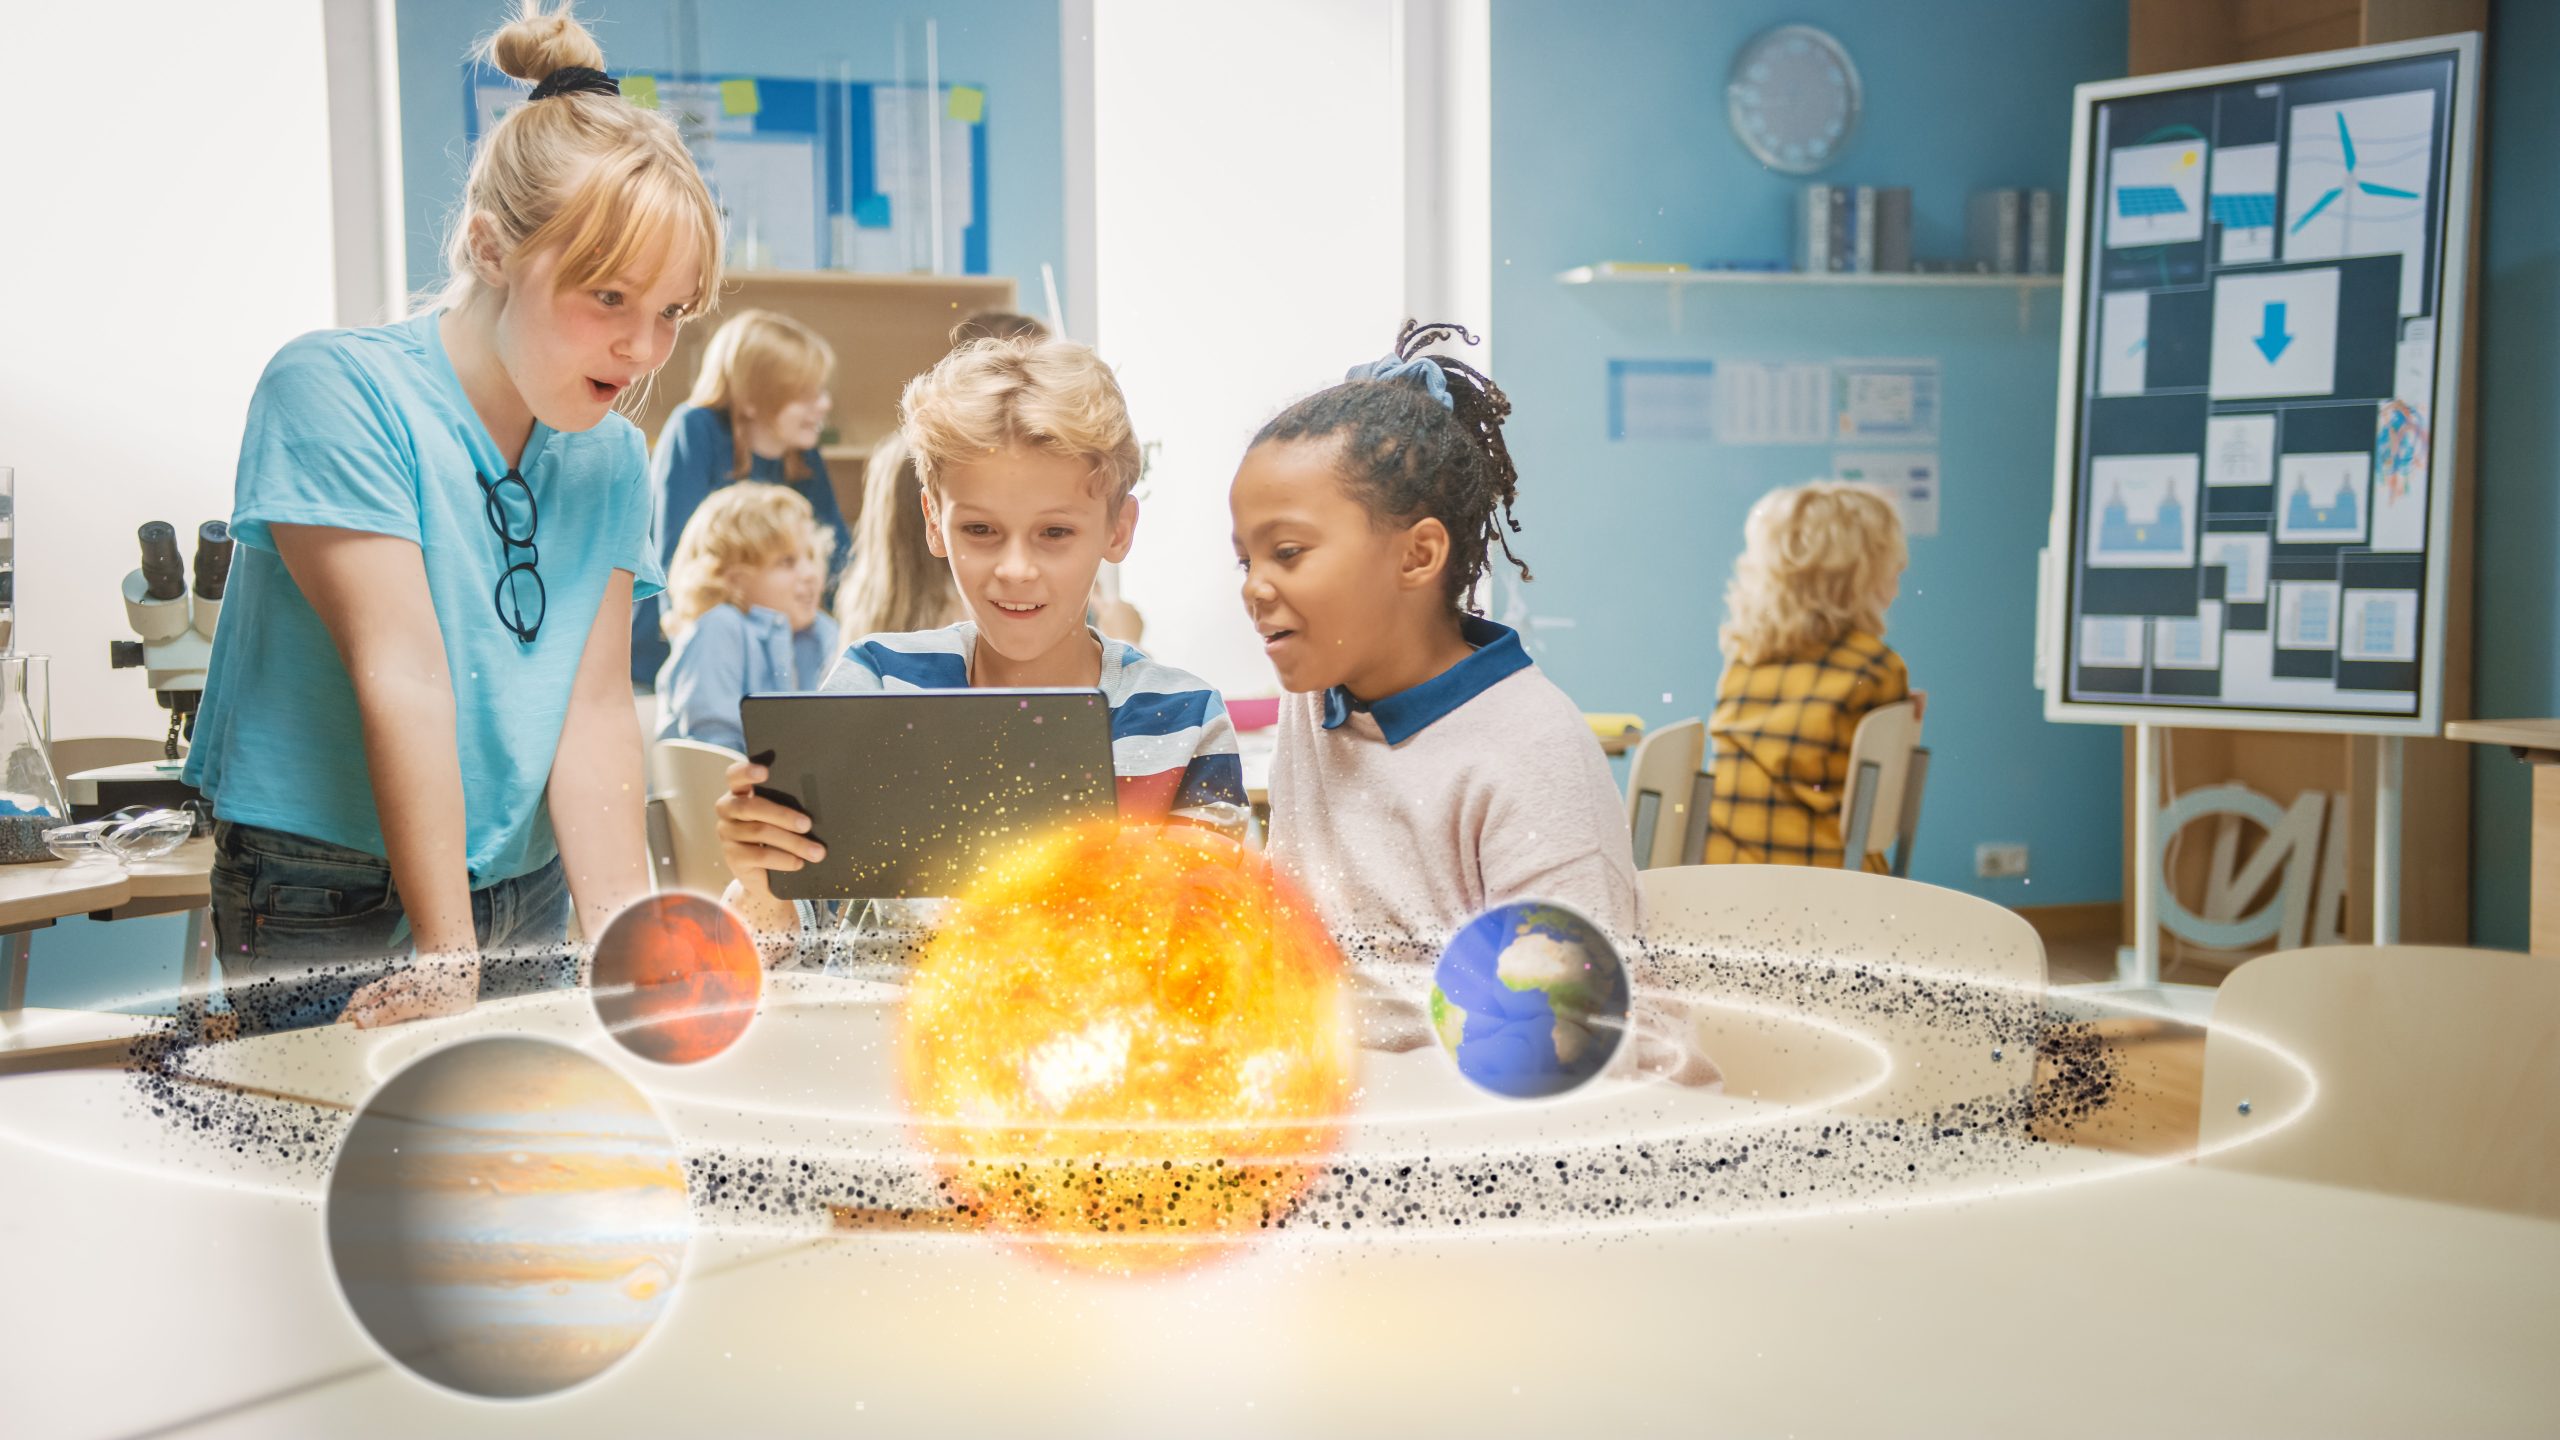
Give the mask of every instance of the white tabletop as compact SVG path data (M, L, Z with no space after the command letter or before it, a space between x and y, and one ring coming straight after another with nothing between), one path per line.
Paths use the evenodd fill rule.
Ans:
M2560 1225L2529 1218L2027 1144L1991 1173L1893 1198L1718 1213L1612 1229L1288 1232L1197 1272L1139 1283L1067 1273L970 1235L699 1232L667 1317L634 1354L595 1382L548 1400L496 1405L440 1392L381 1359L338 1297L321 1236L322 1165L241 1160L152 1119L126 1075L95 1071L0 1077L0 1234L9 1303L0 1306L0 1388L16 1434L118 1433L171 1424L210 1434L690 1433L1221 1434L2525 1433L2560 1415ZM625 1062L689 1142L787 1134L779 1109L821 1109L836 1140L898 1128L880 1084L878 1007L769 1005L737 1052L681 1073ZM1628 1085L1560 1106L1505 1108L1477 1098L1430 1052L1368 1057L1351 1159L1439 1134L1460 1149L1672 1126L1750 1125L1772 1108L1725 1096ZM526 1028L607 1046L574 1001L547 1000L401 1032L313 1032L219 1047L203 1070L343 1105L406 1058L472 1030ZM830 981L789 982L777 993L800 1002Z
M202 901L209 896L210 873L214 857L213 841L209 835L190 839L169 854L154 860L129 862L124 866L134 901Z

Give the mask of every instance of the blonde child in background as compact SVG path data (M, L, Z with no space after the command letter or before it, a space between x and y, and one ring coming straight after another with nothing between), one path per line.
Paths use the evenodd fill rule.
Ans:
M949 565L935 550L928 534L922 482L903 432L894 432L880 442L869 457L851 556L837 592L835 619L842 635L858 637L880 632L922 631L947 626L965 615Z
M821 688L832 691L1097 686L1107 698L1120 815L1140 822L1185 821L1241 835L1248 817L1234 732L1219 693L1197 678L1091 628L1085 610L1100 565L1127 555L1138 519L1139 452L1117 380L1090 349L1072 342L1018 338L967 343L908 385L901 400L902 429L921 481L928 545L947 565L968 618L936 630L866 635L852 642ZM821 939L825 921L817 906L775 898L765 877L824 858L805 815L754 793L769 772L750 761L729 770L730 792L717 801L724 858L735 878L726 896L762 936L796 935L802 949Z
M1754 505L1745 524L1746 544L1726 593L1727 617L1719 633L1726 662L1709 728L1714 747L1705 859L1710 863L1769 863L1838 867L1844 858L1840 806L1848 777L1850 745L1859 722L1875 708L1912 697L1905 663L1881 638L1908 557L1902 528L1893 504L1870 490L1844 484L1819 482L1772 492Z
M836 655L839 630L820 605L821 584L834 537L817 522L806 499L784 487L758 483L727 487L705 501L685 526L668 573L666 600L673 653L658 678L659 738L687 738L742 750L741 701L750 693L814 689Z
M819 443L831 405L828 387L836 361L831 345L802 323L770 310L747 310L729 318L709 340L691 395L664 422L652 460L655 530L662 565L671 563L680 537L693 512L708 496L731 484L755 480L786 486L806 500L816 520L836 537L822 568L822 589L831 593L852 542ZM649 684L668 656L667 631L656 601L635 612L631 675L635 684Z

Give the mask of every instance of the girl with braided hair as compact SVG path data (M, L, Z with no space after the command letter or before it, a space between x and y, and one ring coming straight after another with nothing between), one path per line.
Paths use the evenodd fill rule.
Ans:
M1487 908L1529 898L1571 906L1627 947L1639 932L1638 888L1623 804L1598 743L1574 703L1536 668L1513 631L1481 617L1470 600L1498 550L1525 582L1531 573L1510 546L1519 479L1502 433L1512 402L1486 374L1425 348L1449 336L1477 344L1460 326L1407 322L1391 355L1296 403L1260 430L1240 466L1230 496L1243 598L1286 691L1271 777L1270 857L1304 888L1332 933L1358 956L1434 963L1446 939ZM1631 1054L1638 1067L1690 1086L1720 1084L1720 1070L1694 1047L1664 1038L1691 1028L1681 1001L1639 999ZM1431 1043L1422 1006L1403 994L1367 994L1360 1009L1363 1044L1392 1051Z
M1407 323L1391 355L1294 404L1258 432L1231 486L1231 506L1245 602L1286 691L1272 775L1271 857L1297 878L1339 938L1406 958L1433 960L1443 939L1486 908L1526 896L1568 904L1622 940L1637 931L1637 884L1622 804L1600 748L1574 703L1536 668L1514 632L1477 614L1469 599L1498 553L1527 580L1531 572L1510 547L1519 478L1502 436L1511 401L1478 369L1424 350L1442 338L1477 339L1455 325Z

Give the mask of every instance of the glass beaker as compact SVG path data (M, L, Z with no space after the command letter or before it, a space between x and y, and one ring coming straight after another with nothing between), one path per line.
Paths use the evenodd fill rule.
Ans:
M12 653L15 642L15 533L16 521L13 467L0 466L0 654Z
M41 712L49 707L47 657L0 653L0 864L53 859L43 839L43 831L65 823L71 817L50 758L48 717Z

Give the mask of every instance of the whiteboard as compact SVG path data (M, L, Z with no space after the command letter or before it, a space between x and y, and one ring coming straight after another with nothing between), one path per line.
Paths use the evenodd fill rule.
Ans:
M2058 721L2431 735L2441 730L2444 617L2451 553L2456 426L2435 421L2457 415L2478 82L2479 37L2463 35L2077 87L2075 98L2051 555L2039 616L2047 717Z

